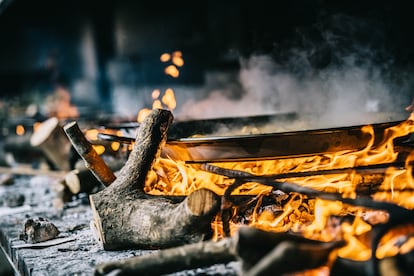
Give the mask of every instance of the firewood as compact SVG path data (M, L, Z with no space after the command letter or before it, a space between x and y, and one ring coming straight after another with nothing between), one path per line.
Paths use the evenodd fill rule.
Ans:
M235 250L236 244L236 239L230 238L226 238L218 242L210 240L156 251L146 255L129 258L123 260L103 263L97 265L95 269L95 275L108 275L113 272L116 275L161 275L180 271L188 269L198 268L216 264L225 263L237 260L237 255Z
M340 276L355 275L353 276L376 275L389 275L394 276L411 275L414 268L414 250L409 251L409 252L379 259L378 262L373 262L372 259L366 260L357 260L347 259L339 257L335 259L331 268L331 275Z
M51 162L55 165L58 169L66 171L70 170L69 158L69 154L71 145L64 132L59 121L56 117L52 117L42 123L31 136L30 141L31 146L40 148Z
M116 178L112 171L98 154L92 146L92 144L88 141L79 127L76 121L74 121L69 123L64 126L64 130L67 136L75 149L84 161L86 166L95 176L103 185L107 186L111 184Z
M64 178L64 183L73 194L85 193L89 193L88 194L92 192L96 189L98 189L102 186L101 183L94 175L90 170L86 169L82 170L73 170L67 173Z
M55 196L53 199L52 203L54 208L58 210L62 210L67 202L69 202L74 194L69 190L63 179L56 181L52 184L52 189L55 194Z
M71 192L75 195L80 193L84 193L89 194L97 192L105 187L86 166L84 162L78 162L80 163L75 165L75 169L69 172L65 175L64 179L65 184ZM124 162L117 160L106 162L111 171L115 172L122 168Z
M154 161L160 154L162 146L165 142L168 128L174 118L169 110L154 109L146 118L137 131L136 141L127 161L120 171L115 181L103 190L89 196L94 218L93 228L99 241L106 250L116 250L128 248L166 248L205 240L211 236L211 221L219 208L220 203L219 196L207 189L196 190L178 204L164 197L149 195L144 192L144 186L147 175Z
M282 266L277 271L273 270L271 275L279 275L304 269L310 269L316 266L324 264L328 261L328 256L334 250L344 245L344 241L330 242L323 242L312 240L286 233L277 233L261 230L251 227L241 227L232 237L224 238L219 241L207 241L156 251L146 255L134 257L118 261L109 262L98 264L95 268L95 275L108 275L112 273L115 275L160 275L217 264L225 264L232 261L241 261L243 268L249 273L256 269L256 265L263 267L262 260L266 260L268 255L272 256L273 260ZM272 264L268 264L267 268L273 269ZM284 266L282 264L290 262L290 265ZM284 252L289 254L278 254ZM291 254L293 251L295 255Z

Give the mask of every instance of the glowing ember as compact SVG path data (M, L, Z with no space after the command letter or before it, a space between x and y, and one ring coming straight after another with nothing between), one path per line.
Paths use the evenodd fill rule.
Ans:
M178 68L174 65L170 65L166 67L164 71L165 73L166 74L174 78L178 78L179 76L179 72Z
M96 152L100 155L107 153L108 149L111 152L116 152L120 150L121 150L120 143L118 142L113 142L105 144L102 144L102 142L97 135L102 134L107 134L121 136L123 135L122 131L118 130L104 129L89 129L85 132L85 136L92 144L92 146Z
M176 107L176 102L174 92L172 88L167 88L164 93L160 101L159 96L160 98L161 92L161 91L157 89L153 90L152 95L153 102L152 107L152 109L161 108L167 109L173 111ZM137 122L142 122L145 118L151 111L151 109L147 108L142 108L138 113L137 118Z
M25 129L23 125L17 125L16 128L16 134L20 136L24 135L25 131Z

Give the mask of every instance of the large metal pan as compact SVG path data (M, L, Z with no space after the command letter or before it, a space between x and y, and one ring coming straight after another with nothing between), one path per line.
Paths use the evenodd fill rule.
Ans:
M251 135L221 136L199 137L194 137L171 139L169 138L166 145L163 149L163 153L174 159L194 163L217 162L240 161L294 157L306 156L324 153L331 153L346 150L360 150L366 147L371 138L369 134L365 133L361 130L364 125L297 131ZM378 144L383 138L384 130L396 125L404 121L393 121L389 122L372 124L375 136L374 145ZM125 143L130 143L134 141L133 138L123 137L116 137ZM104 139L111 139L115 136L106 135Z
M322 129L276 133L253 135L249 135L214 137L194 138L184 138L168 141L164 152L175 159L183 159L189 162L199 163L210 162L239 161L265 159L284 158L296 156L306 156L324 153L331 153L346 150L361 150L367 146L371 138L369 134L363 132L361 129L363 125L356 126ZM403 121L395 121L384 123L372 124L374 131L374 146L382 140L385 129L398 124Z

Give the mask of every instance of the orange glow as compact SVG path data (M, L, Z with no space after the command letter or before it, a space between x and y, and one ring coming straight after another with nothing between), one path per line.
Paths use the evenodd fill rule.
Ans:
M21 136L25 134L25 129L23 125L17 125L16 128L16 134L19 136Z
M98 140L98 136L99 132L98 129L90 129L85 132L85 136L88 140L92 141L94 140Z
M40 122L35 122L33 125L33 131L36 132L38 128L41 124Z
M166 67L164 71L165 73L166 74L174 78L178 78L179 76L179 71L176 66L172 65L170 65Z
M175 109L176 105L176 102L174 93L173 89L169 88L167 89L166 90L164 96L162 98L162 103L166 105L167 106L169 110L171 110Z
M173 56L172 61L172 63L178 67L182 67L184 65L184 61L181 56Z
M151 111L151 109L145 108L141 109L138 113L137 118L137 122L142 122L145 118Z
M172 53L173 57L182 57L182 52L180 51L175 51Z
M99 155L103 154L105 151L105 146L101 145L92 145L92 146L97 153Z
M249 215L244 214L245 224L270 231L279 232L292 231L310 239L329 241L344 239L348 244L337 251L339 256L355 260L367 260L371 255L370 246L366 241L372 230L373 225L387 221L389 215L381 210L368 210L362 207L350 206L339 201L329 201L316 198L309 198L305 195L293 193L284 195L283 199L273 207L264 208L262 198L267 197L274 197L271 187L249 182L235 189L231 195L252 195ZM257 175L265 175L281 173L314 171L393 162L397 161L398 155L394 148L393 142L396 137L403 137L414 132L413 117L384 131L383 140L374 144L375 139L373 127L369 125L362 127L362 131L371 137L366 147L360 150L339 152L305 157L296 157L281 159L244 162L230 162L212 163L212 165L224 168L243 171ZM340 193L344 198L356 198L358 194L357 189L362 185L378 184L378 191L372 191L371 197L376 200L388 201L409 209L414 209L414 182L412 174L412 165L408 163L414 160L414 151L409 153L405 160L407 165L404 169L390 167L377 176L363 175L357 172L319 175L286 179L280 179L319 191ZM198 164L188 164L180 160L174 160L166 156L156 160L147 177L145 192L156 195L187 195L200 188L207 188L219 195L223 195L226 189L235 182L229 178L202 170ZM398 253L403 247L407 251L408 244L399 249L383 241L376 254L382 257ZM214 238L219 239L224 236L222 220L218 217L210 224L214 232ZM232 235L241 224L236 221L230 221L230 231ZM239 215L239 208L233 207L234 218ZM409 244L414 245L414 239L409 239ZM346 216L353 220L340 220Z
M151 95L153 100L158 99L161 93L159 89L154 89Z
M111 145L111 149L114 151L118 151L120 148L120 143L118 142L112 142Z
M153 103L152 109L159 109L163 108L162 104L160 100L155 100Z
M171 59L171 55L167 53L163 53L160 57L160 61L163 62L167 62Z

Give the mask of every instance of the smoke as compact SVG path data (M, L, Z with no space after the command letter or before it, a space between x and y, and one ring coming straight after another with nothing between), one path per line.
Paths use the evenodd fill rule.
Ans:
M205 118L249 116L263 114L274 114L296 112L310 122L309 128L351 125L399 120L408 116L403 108L411 102L407 91L410 87L410 82L395 65L393 55L387 50L385 26L381 22L370 19L357 18L349 15L337 14L330 16L325 16L324 19L311 26L297 30L293 40L281 45L275 45L273 52L265 54L253 54L247 57L240 58L240 69L237 75L238 85L232 85L233 92L229 93L225 87L209 90L208 84L205 88L207 96L203 99L189 100L181 106L179 117L200 119ZM235 97L234 89L238 90Z

